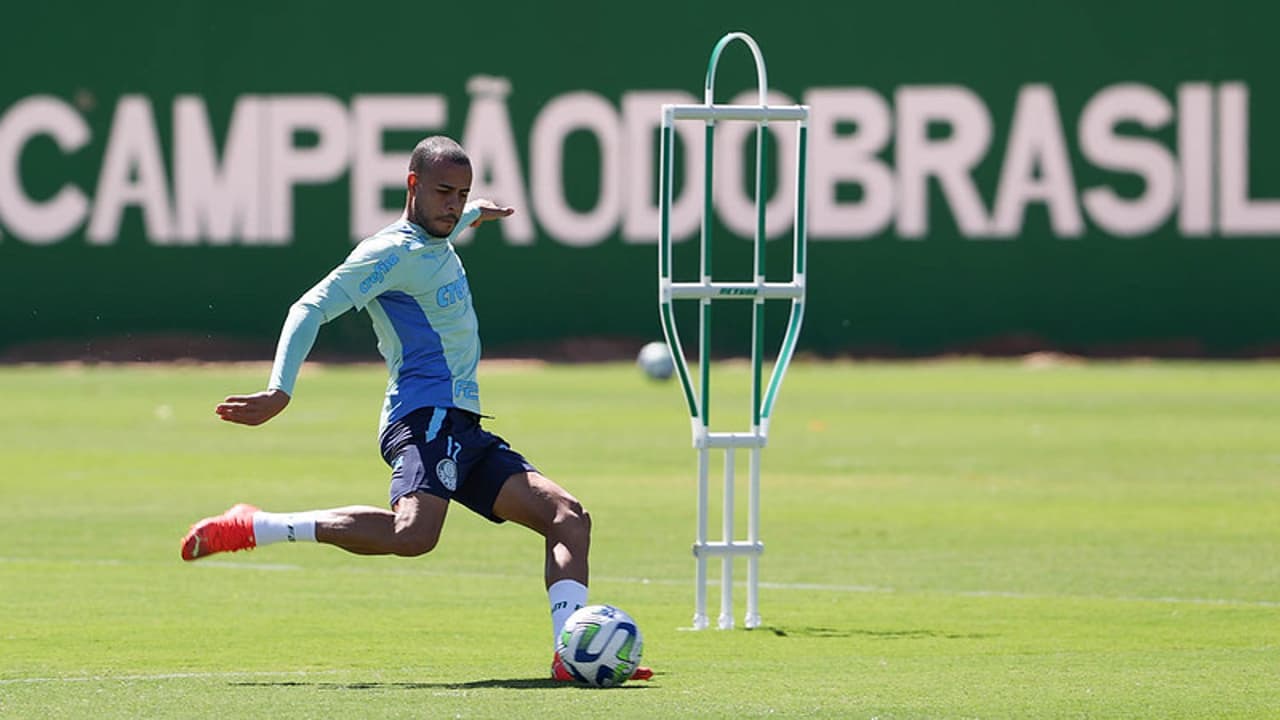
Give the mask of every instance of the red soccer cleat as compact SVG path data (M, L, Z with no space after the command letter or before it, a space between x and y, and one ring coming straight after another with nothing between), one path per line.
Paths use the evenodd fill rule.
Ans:
M575 680L574 676L564 664L558 653L553 653L553 661L551 667L551 678L556 681L563 681L570 682ZM653 676L653 672L651 668L643 666L638 666L632 674L630 680L640 680L649 681Z
M553 653L553 661L551 665L551 679L558 681L573 681L574 677L563 663L559 653Z
M252 549L256 546L252 517L259 509L251 505L241 503L232 507L221 515L205 518L193 525L182 541L181 556L184 561L192 561L218 552L231 552Z

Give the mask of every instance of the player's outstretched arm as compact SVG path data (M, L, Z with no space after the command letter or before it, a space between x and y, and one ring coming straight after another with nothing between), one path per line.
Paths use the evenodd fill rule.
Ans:
M290 395L280 389L271 389L247 395L237 395L229 396L221 403L216 406L215 411L222 420L239 424L255 426L265 423L283 411L290 401Z

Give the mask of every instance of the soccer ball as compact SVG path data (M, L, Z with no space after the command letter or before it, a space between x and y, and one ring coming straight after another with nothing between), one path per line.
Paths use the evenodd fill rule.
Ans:
M637 358L637 364L648 377L655 380L668 380L672 375L675 368L671 352L665 343L655 341L647 344L642 347Z
M641 661L643 645L642 635L636 623L626 612L609 605L590 605L578 609L569 616L558 639L556 651L567 669L580 682L598 687L611 687L625 682L633 673Z

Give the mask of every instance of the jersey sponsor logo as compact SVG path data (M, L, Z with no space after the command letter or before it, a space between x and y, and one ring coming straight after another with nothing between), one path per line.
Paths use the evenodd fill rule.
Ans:
M437 290L436 297L437 305L442 308L447 307L461 301L465 301L470 294L469 285L465 276L460 270L458 279L444 285Z
M444 487L451 491L456 491L457 485L457 467L455 461L450 458L444 458L437 463L436 472L437 477Z
M361 294L366 294L375 286L382 283L391 269L399 263L399 256L395 255L391 255L375 264L373 271L360 282L359 287Z
M466 380L457 380L454 385L454 397L475 400L479 399L478 383Z

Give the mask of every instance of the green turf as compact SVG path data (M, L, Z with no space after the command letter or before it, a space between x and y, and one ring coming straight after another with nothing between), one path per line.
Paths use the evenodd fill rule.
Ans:
M491 526L455 507L438 550L417 560L358 557L320 546L274 546L188 565L177 559L177 541L191 521L242 500L279 510L385 502L386 476L373 436L385 375L376 367L307 367L290 410L265 427L249 429L217 422L211 407L224 394L255 389L266 379L264 367L0 368L0 716L20 718L492 717L1275 718L1280 693L1280 364L1123 363L1032 367L1012 362L907 364L798 364L786 378L765 455L762 630L691 633L695 457L678 388L645 382L631 366L487 367L481 373L490 425L585 502L595 519L592 599L621 605L639 620L656 680L601 692L551 684L543 679L551 650L539 541L525 529ZM743 369L717 371L717 430L746 430Z

